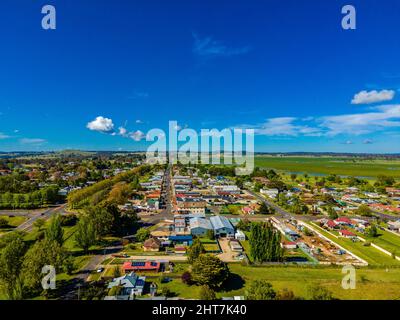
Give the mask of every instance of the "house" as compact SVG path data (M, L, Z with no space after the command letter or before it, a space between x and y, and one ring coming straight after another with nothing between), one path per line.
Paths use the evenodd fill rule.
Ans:
M348 230L344 229L340 230L339 229L339 234L343 237L350 238L354 238L357 236L354 233Z
M232 225L229 220L225 217L219 215L217 216L212 216L210 219L212 226L214 230L214 234L219 237L234 237L235 233L234 227Z
M280 244L282 248L287 249L296 249L298 247L296 242L288 241L286 241Z
M388 229L394 231L400 232L400 220L396 220L398 221L389 221L388 224Z
M326 224L327 227L331 229L337 228L338 226L333 220L329 220Z
M121 290L117 296L116 300L129 300L134 299L135 296L141 296L145 285L145 281L146 277L137 275L133 272L125 275L114 279L108 284L108 289L110 289L117 286L121 287ZM111 300L110 298L105 300Z
M143 247L144 251L151 251L155 252L159 251L161 243L157 238L149 238L143 243Z
M174 252L177 255L184 255L186 252L186 248L185 246L181 246L177 245L176 247L175 245Z
M141 271L144 272L148 271L153 272L159 272L161 267L161 263L160 262L152 261L128 261L123 264L122 268L125 273Z
M350 218L346 217L340 217L334 220L336 224L341 225L354 226L355 224Z
M195 218L191 218L189 221L191 234L193 235L200 236L205 236L209 230L213 230L213 228L210 221L208 219L196 217Z
M177 244L186 246L190 246L192 244L193 240L193 239L192 235L173 235L168 237L168 240L175 245Z
M176 233L184 233L186 229L186 221L185 217L181 216L179 216L174 218L174 229Z
M244 241L246 240L246 236L243 231L239 230L237 230L235 234L235 239L240 241Z

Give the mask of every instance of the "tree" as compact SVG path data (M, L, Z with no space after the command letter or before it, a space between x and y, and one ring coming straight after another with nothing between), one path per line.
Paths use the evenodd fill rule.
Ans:
M368 216L369 217L373 215L372 212L372 211L368 205L362 204L364 205L360 205L356 211L355 209L355 213L358 215L364 216Z
M205 250L203 245L199 238L195 238L191 246L187 249L187 260L191 265L201 254L205 253Z
M266 262L273 262L282 261L283 257L283 250L280 245L281 239L281 235L278 231L274 229L271 223L252 223L250 229L249 243L250 245L250 253L254 260L259 263Z
M45 220L41 218L40 218L36 220L35 220L33 224L33 225L38 231L42 231L40 230L44 227L45 223Z
M8 220L6 218L2 217L0 217L0 228L3 228L8 227Z
M274 300L276 297L276 293L271 284L265 280L256 280L252 282L251 283L247 292L247 299L252 300Z
M329 206L327 210L329 218L333 220L337 219L338 217L338 213L332 208L334 207Z
M297 177L297 174L293 173L290 175L292 181L295 181Z
M208 286L206 285L202 285L200 289L199 296L200 300L216 300L216 296L215 291Z
M112 213L105 207L99 206L90 207L86 208L85 213L90 220L95 230L96 234L98 238L105 236L111 232L114 225L114 217Z
M378 236L378 232L377 228L375 224L372 224L368 229L368 237L374 238Z
M82 248L85 252L86 253L87 253L90 247L96 243L96 231L93 225L87 216L82 216L77 225L77 230L75 234L75 241L78 247Z
M334 300L334 298L331 292L325 288L319 285L315 285L308 288L308 293L310 297L311 300Z
M23 257L26 251L25 245L21 234L16 233L12 232L4 241L4 246L0 252L0 283L2 288L8 299L16 300L22 298L21 282L21 269L23 261Z
M50 265L55 267L56 271L63 271L64 265L67 259L68 255L65 249L55 240L47 239L41 241L37 241L27 252L23 260L23 266L24 284L28 287L34 290L40 289L41 285L41 279L43 278L42 269L45 265Z
M64 241L63 237L64 233L62 226L62 222L61 217L58 213L58 215L53 215L51 219L50 218L50 223L45 232L45 238L51 241L55 241L60 245L62 245Z
M207 230L207 231L206 235L209 240L214 240L215 238L214 231L211 229Z
M282 290L277 293L276 299L279 300L297 300L300 298L298 298L294 295L293 291L290 290L286 288L283 288Z
M190 272L189 271L185 271L181 276L181 279L183 283L188 285L192 284L192 276Z
M240 219L240 220L236 226L237 229L244 231L250 231L250 226L251 224L249 220L247 219Z
M269 206L264 202L262 202L258 210L258 213L261 214L275 214L275 209Z
M194 282L200 285L207 285L212 288L219 288L225 281L229 275L229 270L226 264L217 257L213 255L207 254L202 254L195 260L192 266L192 278Z
M121 277L121 270L119 266L115 266L113 272L113 278L116 278Z
M137 241L142 242L143 242L149 238L150 236L150 231L146 228L140 228L136 233L136 237Z

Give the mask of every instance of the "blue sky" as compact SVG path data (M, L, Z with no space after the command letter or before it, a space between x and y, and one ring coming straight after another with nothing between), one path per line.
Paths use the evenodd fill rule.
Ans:
M256 151L275 152L304 151L327 152L366 152L387 153L400 152L400 36L400 1L380 1L258 0L147 1L98 0L62 1L2 0L0 15L0 151L21 150L56 150L70 148L97 150L144 150L148 144L142 139L151 128L167 129L169 120L177 120L180 126L201 129L243 127L256 129ZM357 30L343 30L341 26L341 6L352 3L357 11ZM55 5L57 12L57 30L41 29L41 7L46 4Z

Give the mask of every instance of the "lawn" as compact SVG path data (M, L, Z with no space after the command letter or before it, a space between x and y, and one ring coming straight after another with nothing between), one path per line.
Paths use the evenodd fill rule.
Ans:
M378 236L374 238L366 237L362 235L366 240L371 242L375 244L392 253L396 252L398 256L400 253L400 236L398 236L390 232L382 230L378 230Z
M310 285L318 284L323 286L332 291L334 296L340 299L396 299L400 298L400 268L388 269L370 269L364 268L356 270L357 281L355 290L344 290L341 286L343 275L340 268L328 267L303 267L299 266L277 267L258 267L244 266L237 264L230 264L229 267L232 273L241 275L243 281L245 281L244 287L227 292L221 293L231 295L244 294L246 288L252 280L261 279L265 279L270 282L277 291L286 288L294 291L295 295L307 298L307 290ZM233 283L229 285L233 288L240 285ZM236 281L240 281L239 277Z
M308 157L288 156L280 157L274 156L260 155L255 157L255 166L264 168L273 169L280 171L291 172L301 174L305 173L317 175L327 175L332 174L365 177L375 177L382 174L400 178L400 161L392 160L371 159L343 157L329 157L325 156L315 157Z
M361 241L357 242L353 242L352 240L343 238L336 238L332 236L332 234L326 231L315 224L312 224L313 227L317 228L319 232L325 236L361 258L365 260L372 266L400 266L400 261L396 260L389 256L370 246L364 246Z

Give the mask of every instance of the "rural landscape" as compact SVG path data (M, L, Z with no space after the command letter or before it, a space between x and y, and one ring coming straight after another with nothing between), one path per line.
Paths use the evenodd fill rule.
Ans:
M51 153L2 153L0 160L0 279L2 299L129 300L133 299L274 300L400 299L400 160L397 156L335 155L259 154L255 156L256 169L250 176L236 176L234 166L218 165L146 164L144 153L112 152L85 152L71 150ZM44 265L54 266L56 274L55 289L44 289L42 283ZM355 287L343 288L343 266L353 266L355 271Z

